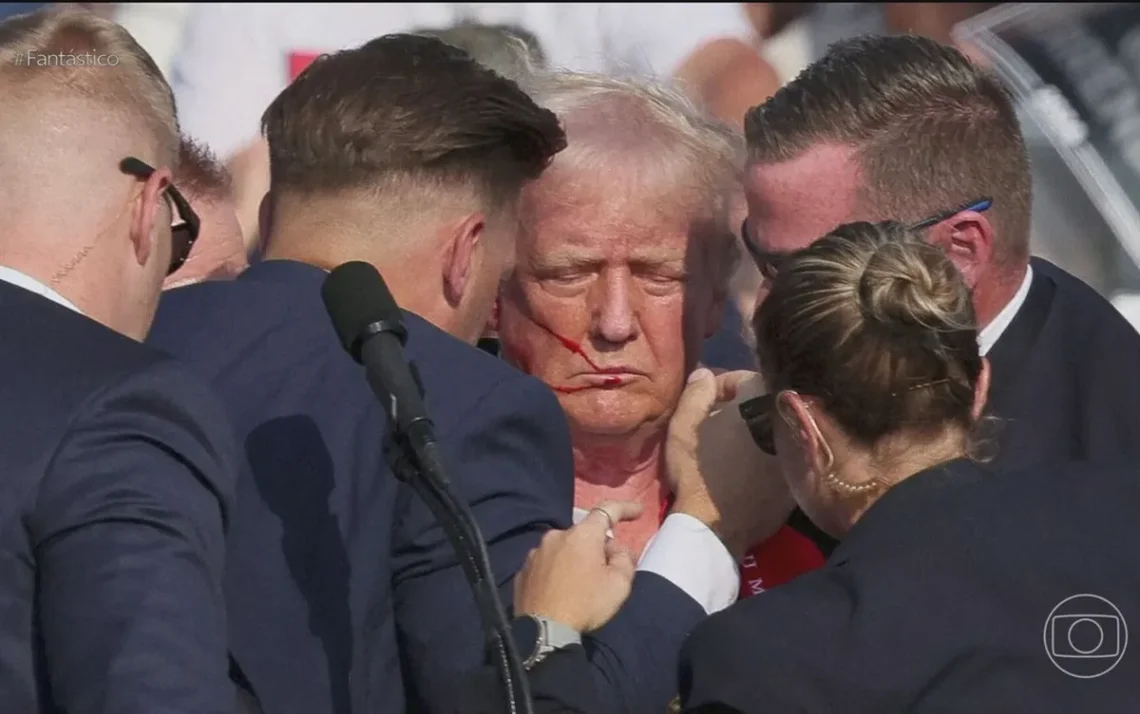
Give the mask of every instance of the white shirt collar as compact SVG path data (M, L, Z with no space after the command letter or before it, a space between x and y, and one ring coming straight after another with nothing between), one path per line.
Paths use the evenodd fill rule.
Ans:
M0 265L0 280L4 281L39 295L76 312L82 314L78 307L51 288L32 277L14 269Z
M993 347L1012 322L1026 299L1032 282L1033 272L1029 265L1022 283L1015 295L990 323L980 330L978 335L979 351L982 356L986 355Z

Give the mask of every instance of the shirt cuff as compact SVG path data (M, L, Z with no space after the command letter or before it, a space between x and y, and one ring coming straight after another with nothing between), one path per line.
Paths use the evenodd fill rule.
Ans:
M739 595L740 577L736 562L716 535L700 521L686 514L674 513L668 516L661 527L649 542L638 564L638 571L653 572L674 584L701 605L709 615L733 605Z

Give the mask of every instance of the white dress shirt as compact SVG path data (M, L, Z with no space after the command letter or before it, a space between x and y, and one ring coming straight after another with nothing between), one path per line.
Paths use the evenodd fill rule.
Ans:
M652 572L670 581L703 607L710 614L725 609L736 601L740 588L740 578L736 563L718 537L700 521L686 514L674 513L669 515L647 545L637 567L638 571ZM588 513L587 509L573 508L573 523L579 523Z
M0 280L4 281L39 295L76 312L82 314L78 307L51 288L37 280L19 271L0 265Z
M985 356L993 347L1015 318L1026 299L1031 286L1033 275L1032 267L1028 266L1022 283L1015 295L990 323L980 330L978 335L979 351L981 356Z

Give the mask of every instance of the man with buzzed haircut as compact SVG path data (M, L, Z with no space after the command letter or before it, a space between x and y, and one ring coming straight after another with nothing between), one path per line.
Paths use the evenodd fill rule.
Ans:
M171 91L152 60L122 28L85 11L43 10L0 23L0 235L0 641L0 702L5 713L223 714L234 710L235 692L227 676L225 609L221 593L225 528L236 469L236 452L223 415L207 390L161 353L140 344L152 321L163 278L181 262L192 236L193 216L170 180L178 155L178 133ZM66 60L43 67L26 62L28 57L57 56ZM67 62L73 56L103 57L102 65Z

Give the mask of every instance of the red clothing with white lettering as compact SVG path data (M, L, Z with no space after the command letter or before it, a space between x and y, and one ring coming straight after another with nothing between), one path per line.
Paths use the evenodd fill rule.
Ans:
M770 538L752 549L740 563L741 583L740 598L748 597L785 583L804 573L821 567L826 559L811 540L785 524ZM662 503L659 520L663 522L672 504L671 498Z

